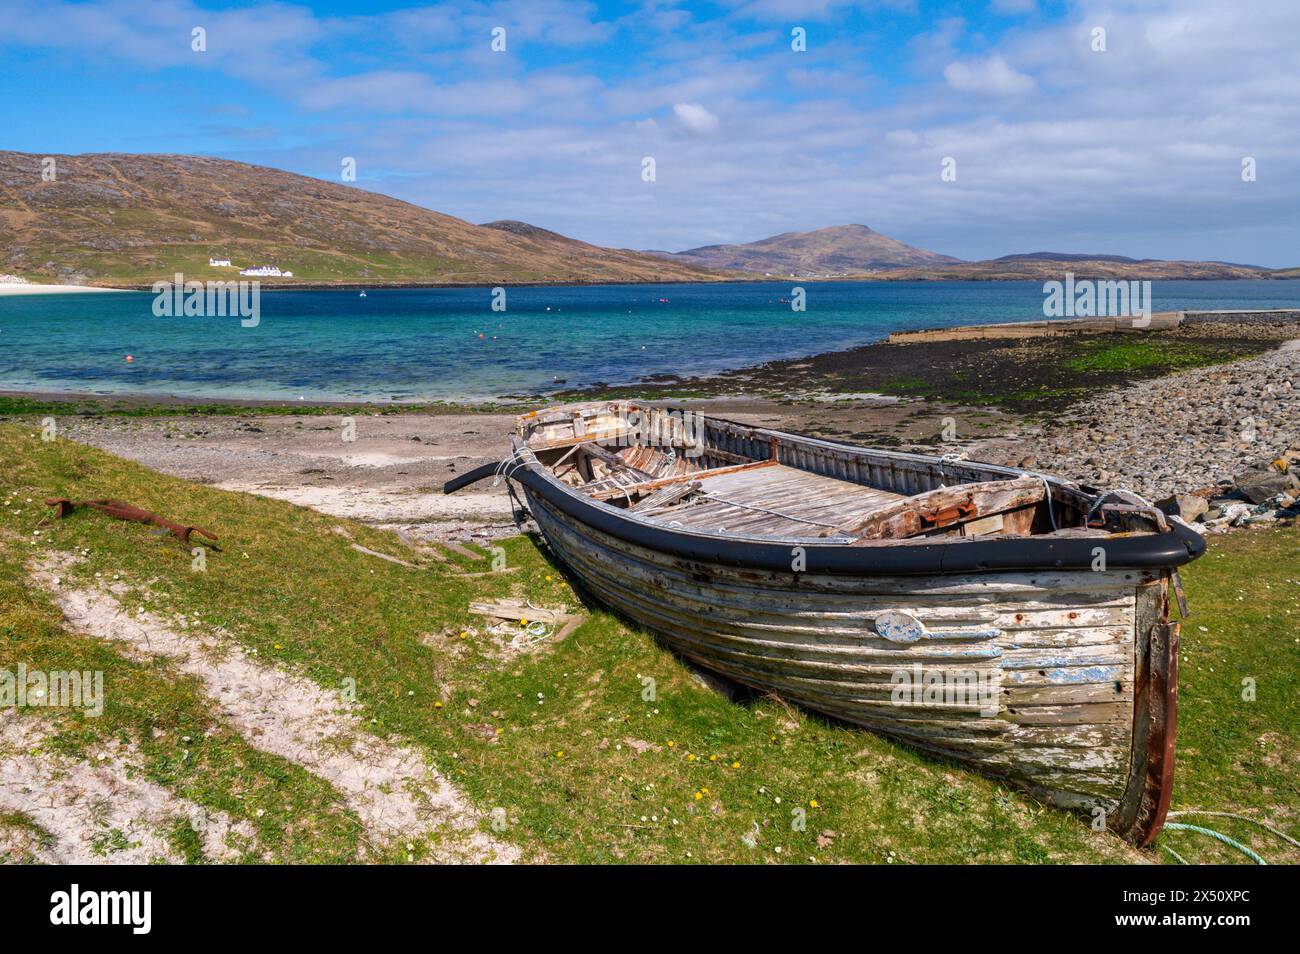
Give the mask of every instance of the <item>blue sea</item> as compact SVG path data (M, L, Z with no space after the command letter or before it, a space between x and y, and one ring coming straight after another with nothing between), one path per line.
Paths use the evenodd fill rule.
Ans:
M895 331L1042 318L1044 294L1038 282L806 282L806 311L790 309L791 286L764 282L696 285L628 285L507 288L506 311L494 313L490 288L367 291L263 291L257 327L243 327L236 317L155 317L151 293L0 297L0 390L172 395L195 397L309 400L483 401L507 395L532 394L597 383L623 384L662 374L703 374L871 343ZM1298 307L1300 284L1289 281L1154 282L1153 310Z

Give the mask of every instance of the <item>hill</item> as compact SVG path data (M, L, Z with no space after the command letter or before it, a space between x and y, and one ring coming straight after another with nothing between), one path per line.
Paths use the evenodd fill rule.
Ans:
M751 243L705 246L670 254L672 259L691 263L708 269L742 271L784 277L792 275L800 277L831 277L898 267L931 266L960 262L959 259L907 245L862 225L840 225L804 232L787 232Z
M211 268L209 257L228 258L238 266L270 264L293 272L294 283L429 283L702 281L720 277L695 264L632 251L601 248L522 223L475 224L376 193L274 169L221 159L178 155L94 154L55 157L56 180L42 181L42 155L0 151L0 273L12 272L34 280L111 285L151 283L179 272L196 277L236 277L234 269Z
M1215 262L1145 260L1125 260L1120 256L1090 256L1078 258L1041 258L1026 256L1010 256L987 261L957 263L933 267L898 268L851 277L876 280L989 281L1039 281L1062 280L1067 271L1079 279L1110 280L1196 280L1261 279L1284 277L1268 269Z

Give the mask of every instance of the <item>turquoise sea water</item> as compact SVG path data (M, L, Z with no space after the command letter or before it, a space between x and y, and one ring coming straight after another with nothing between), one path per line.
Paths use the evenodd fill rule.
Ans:
M597 383L628 383L656 374L697 374L866 344L897 330L1043 318L1043 285L1033 282L806 283L807 311L792 312L788 284L756 283L509 288L504 312L491 311L491 289L370 290L364 299L354 291L263 291L259 325L243 328L238 318L154 317L150 293L0 297L0 390L167 394L188 396L333 400L473 400L554 390L559 376L571 387ZM1288 281L1154 282L1153 310L1298 307L1300 284Z

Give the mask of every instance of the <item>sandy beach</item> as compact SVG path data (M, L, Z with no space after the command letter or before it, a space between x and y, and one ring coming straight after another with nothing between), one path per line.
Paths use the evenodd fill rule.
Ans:
M496 413L355 413L334 415L217 414L176 417L67 416L57 418L63 436L105 449L155 470L229 490L253 492L427 539L487 541L516 532L506 488L486 481L448 497L440 492L443 482L504 455L514 424L513 415ZM708 415L795 431L895 433L920 442L942 427L942 419L959 411L946 405L915 407L911 403L869 397L835 404L792 407L754 398L690 402L692 408ZM1002 435L1013 422L998 413L969 412L988 424L987 434Z
M113 288L79 285L47 284L20 282L0 282L0 297L61 294L106 293L112 293L128 291L128 289Z

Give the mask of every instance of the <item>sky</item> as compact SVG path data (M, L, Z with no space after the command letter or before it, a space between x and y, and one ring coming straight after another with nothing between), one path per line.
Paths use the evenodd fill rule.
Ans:
M356 185L469 220L519 219L603 246L674 250L848 223L861 223L907 243L970 260L1043 250L1229 261L1271 266L1300 266L1300 0L992 0L962 3L921 0L721 0L717 2L537 0L444 4L205 2L182 0L0 0L0 148L36 153L156 152L212 155L340 181L346 158L355 160ZM654 160L654 181L643 176L647 156Z

